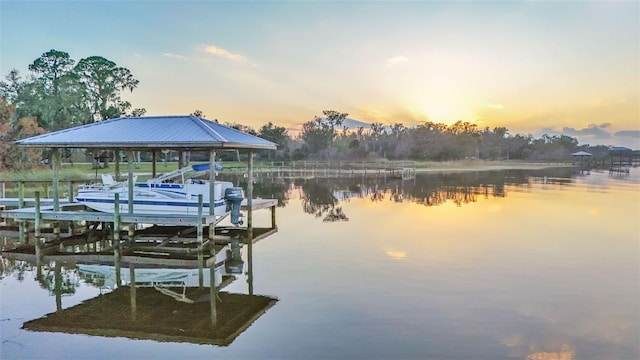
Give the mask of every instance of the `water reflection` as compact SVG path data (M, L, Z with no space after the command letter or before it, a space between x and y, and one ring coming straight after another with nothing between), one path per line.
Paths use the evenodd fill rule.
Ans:
M36 279L42 288L47 289L50 295L55 296L56 312L25 322L22 328L39 332L57 332L111 337L115 336L168 342L184 342L228 346L257 319L277 302L277 298L253 294L253 277L248 274L248 252L240 250L239 246L235 249L228 249L214 268L204 272L204 284L200 287L199 268L171 267L149 264L124 264L120 276L123 286L118 286L115 266L106 264L67 262L52 262L38 266L25 261L2 258L1 278L13 277L21 281L25 281L25 274L36 273ZM100 289L100 295L68 308L62 307L62 297L72 295L82 283ZM249 289L248 293L228 292L215 292L216 302L211 301L212 291L210 286L216 286L217 291L224 289L239 278L245 278ZM215 327L211 323L215 315Z
M81 357L124 358L222 358L226 359L271 358L293 359L310 358L526 359L531 360L585 359L637 359L640 311L638 227L640 196L636 170L631 177L621 180L596 171L577 177L569 171L506 171L499 173L419 174L415 180L403 181L380 178L284 179L260 179L264 197L272 197L277 189L286 192L286 205L278 209L278 233L255 249L258 271L256 293L274 292L281 300L227 347L135 341L102 337L65 336L15 330L25 322L57 309L51 298L31 279L36 269L6 262L2 287L2 321L3 353L8 358L20 358L16 343L24 343L23 358L71 358L73 353L48 354L62 340ZM183 311L201 303L202 311L188 323L201 324L182 341L177 332L163 335L170 341L214 343L203 334L208 325L207 289L175 287L172 292L194 301L195 305L176 300L150 287L137 287L137 322L145 324L146 318L160 319L161 328L182 322L172 314L191 319ZM112 311L126 321L128 327L117 330L118 336L149 338L150 328L138 329L131 320L131 300L127 285L113 290L109 278L92 275L91 296L86 295L89 280L74 263L62 264L61 270L76 272L67 277L80 279L73 295L61 295L65 312L86 299L111 301L95 310L96 314ZM244 264L235 266L243 272L222 291L231 294L252 295L248 251L243 250ZM320 222L338 207L349 221ZM27 298L36 305L11 305ZM143 274L135 273L137 283L143 281ZM27 278L16 287L14 278ZM233 299L222 298L222 303L234 303ZM54 270L52 262L42 273ZM123 279L127 280L128 270L124 265ZM270 180L278 185L270 189Z
M400 203L409 202L427 206L439 206L451 201L458 206L477 202L479 198L498 197L506 197L506 186L527 187L534 183L554 184L561 186L571 184L575 170L570 168L556 168L548 170L516 170L455 173L419 174L411 180L403 180L390 178L372 177L314 178L294 179L277 179L277 183L272 179L262 179L261 189L266 194L288 200L290 191L299 191L302 204L302 209L305 213L313 215L325 222L348 221L349 218L340 204L353 198L369 200L373 202L391 201Z

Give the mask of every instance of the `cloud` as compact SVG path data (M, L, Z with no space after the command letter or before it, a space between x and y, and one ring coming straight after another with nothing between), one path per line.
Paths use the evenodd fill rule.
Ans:
M386 63L387 67L400 66L405 64L409 62L408 58L404 56L395 56L386 60Z
M248 60L244 56L237 54L232 53L222 48L217 47L212 45L200 45L200 49L212 55L236 62L245 62Z
M633 138L640 138L640 130L625 130L614 133L614 135L618 137Z
M164 57L175 58L175 59L186 60L187 58L185 56L177 54L173 54L173 53L168 52L163 54Z
M609 126L610 124L606 123L600 126L593 124L588 125L586 128L581 129L577 129L569 127L563 127L562 132L563 134L571 136L588 136L592 137L596 139L606 139L611 137L611 134L603 129Z

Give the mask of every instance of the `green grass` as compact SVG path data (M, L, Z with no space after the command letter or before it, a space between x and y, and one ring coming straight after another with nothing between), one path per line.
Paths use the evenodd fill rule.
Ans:
M433 161L418 161L414 162L381 160L360 162L356 161L331 161L330 165L325 161L316 162L312 161L306 161L306 166L311 169L317 164L321 169L329 166L333 168L351 166L358 168L364 167L369 169L381 167L401 166L412 167L419 169L441 170L465 168L470 169L475 168L480 169L484 167L519 167L526 168L537 163L515 160L498 161L466 160L439 162ZM64 163L59 174L60 181L87 181L101 178L99 174L115 174L115 163L110 163L108 168L93 169L91 163L77 163L73 165ZM14 171L6 171L0 172L0 181L6 181L10 182L17 181L38 182L51 181L52 173L50 167L42 166L35 169L20 172ZM247 162L235 162L227 161L222 163L223 167L222 173L246 170ZM143 180L149 177L152 172L152 163L145 162L139 165L134 166L133 171L138 174L143 173L138 179ZM156 164L157 175L178 169L177 162L160 162ZM254 168L270 167L272 163L268 161L263 162L255 161ZM120 164L120 176L126 176L128 169L127 164ZM302 161L296 161L296 167L300 168L304 166ZM275 166L282 166L282 162L275 162ZM204 162L193 162L193 164Z

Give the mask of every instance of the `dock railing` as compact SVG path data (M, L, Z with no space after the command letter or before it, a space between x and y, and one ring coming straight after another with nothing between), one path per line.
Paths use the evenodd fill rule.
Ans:
M52 180L0 180L0 199L10 199L14 198L18 199L33 198L35 197L35 192L39 191L43 198L50 198L52 190ZM90 182L86 179L76 179L72 180L60 181L60 185L66 183L67 186L61 188L60 199L68 199L72 201L74 193L80 185L84 185Z
M259 174L284 174L306 176L310 175L315 176L328 176L365 175L388 176L394 176L398 174L415 174L416 164L414 161L395 161L391 162L381 161L303 161L263 161L254 163L254 173ZM247 167L242 165L226 164L223 163L223 172L247 172Z

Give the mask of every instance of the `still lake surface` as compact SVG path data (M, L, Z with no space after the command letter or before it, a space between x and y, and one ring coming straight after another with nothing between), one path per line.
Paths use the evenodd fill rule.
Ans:
M56 311L55 293L36 280L36 269L30 264L4 259L0 284L1 359L252 359L341 359L346 358L381 359L630 359L640 359L640 169L631 169L629 176L612 176L607 172L576 173L569 168L531 171L494 171L451 174L421 174L409 181L357 177L334 179L257 179L255 193L266 198L278 197L277 233L252 245L253 293L278 298L276 303L226 346L31 331L22 329L24 323ZM108 291L83 278L75 266L63 264L65 278L74 290L62 297L61 306L65 310ZM247 276L242 274L222 291L248 294ZM254 213L255 226L268 226L271 214L263 210Z

